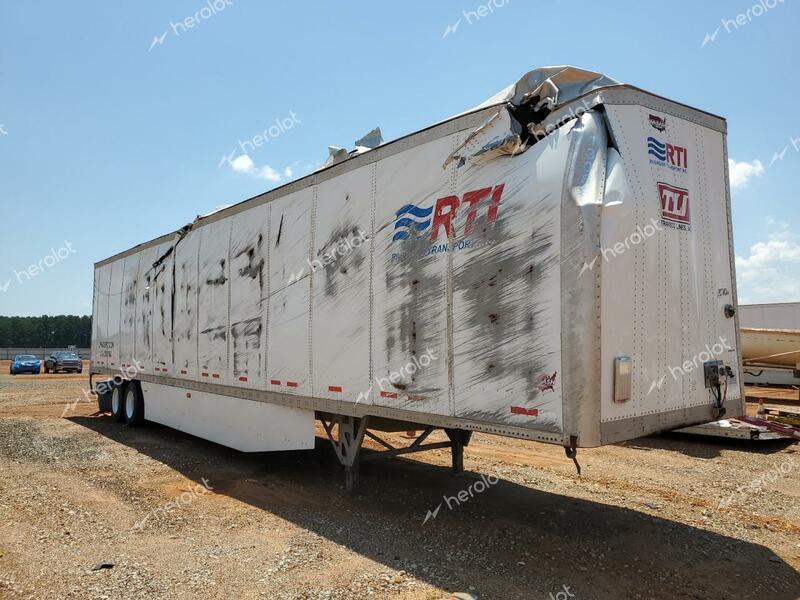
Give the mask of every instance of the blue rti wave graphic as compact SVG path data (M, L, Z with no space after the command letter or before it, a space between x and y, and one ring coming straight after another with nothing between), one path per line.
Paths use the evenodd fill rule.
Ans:
M412 228L418 232L422 232L430 226L431 220L429 219L434 207L423 208L409 204L396 211L395 232L392 240L403 240L408 239Z
M666 144L662 143L654 137L648 137L648 153L654 156L657 160L662 161L666 161Z

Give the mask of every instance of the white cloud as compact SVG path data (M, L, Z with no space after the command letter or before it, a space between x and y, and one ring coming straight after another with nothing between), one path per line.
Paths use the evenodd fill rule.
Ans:
M739 301L743 303L800 301L800 238L790 232L786 223L776 223L780 230L770 233L767 242L759 242L749 247L749 256L736 256L737 283L739 294Z
M252 159L246 154L242 154L229 162L234 171L246 174L273 182L279 182L284 178L289 179L292 175L292 171L290 167L284 168L283 175L277 170L268 164L261 167L256 167Z
M730 184L732 189L734 189L746 186L749 180L754 177L760 177L764 172L764 167L760 160L757 159L750 162L743 161L739 162L729 158L729 164Z

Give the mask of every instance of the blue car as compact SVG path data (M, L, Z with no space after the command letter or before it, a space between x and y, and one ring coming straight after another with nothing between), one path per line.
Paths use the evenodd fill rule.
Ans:
M16 355L10 365L10 374L13 375L26 372L35 374L39 374L41 371L41 360L32 355Z

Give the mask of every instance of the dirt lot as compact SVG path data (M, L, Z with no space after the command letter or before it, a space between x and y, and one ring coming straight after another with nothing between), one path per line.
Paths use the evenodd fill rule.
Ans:
M450 474L448 452L438 451L364 465L360 490L351 496L343 490L343 476L326 441L319 437L316 451L245 455L154 424L135 430L112 422L109 416L92 416L97 407L84 399L86 375L9 376L7 364L0 366L0 598L264 598L445 598L458 591L479 598L671 598L796 598L800 596L800 454L790 442L734 443L675 436L649 438L599 449L578 451L584 474L579 478L560 448L485 435L476 436L465 454L466 474ZM473 496L460 504L442 499L470 489ZM423 524L427 512L441 505L436 517ZM114 567L92 570L103 562Z

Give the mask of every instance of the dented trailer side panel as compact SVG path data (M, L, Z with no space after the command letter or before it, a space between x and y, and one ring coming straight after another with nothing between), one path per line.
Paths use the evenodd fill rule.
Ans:
M593 446L675 426L708 421L712 411L707 390L685 396L683 383L643 396L644 381L684 355L694 341L729 332L733 319L723 320L715 312L723 300L710 297L709 285L734 291L730 264L729 201L724 176L724 121L706 116L707 130L689 130L703 150L698 160L716 162L693 184L714 206L696 214L710 225L707 233L674 247L660 237L662 257L644 244L607 266L600 250L628 230L645 225L658 201L648 170L622 138L635 133L622 121L642 117L637 104L652 102L684 115L701 113L636 91L614 88L581 98L582 112L560 121L569 104L551 114L548 132L536 144L524 145L506 104L475 111L352 158L283 187L196 221L192 226L96 264L93 370L113 374L111 347L145 365L136 377L149 384L159 406L147 413L150 418L224 444L231 438L228 397L293 408L297 447L309 447L307 421L317 413L379 417L440 427L490 432L568 445ZM609 369L620 354L634 356L634 399L625 405L609 404ZM663 311L665 320L643 325L654 306L676 302L687 309L678 325L673 309ZM687 323L709 317L705 335L687 338ZM650 288L631 300L616 297L644 278ZM693 260L714 275L701 277L686 270ZM690 301L693 294L712 303L707 314ZM133 317L133 330L108 314ZM196 391L207 395L194 415ZM249 440L242 447L263 447L264 441ZM681 350L675 350L674 336L682 334Z

